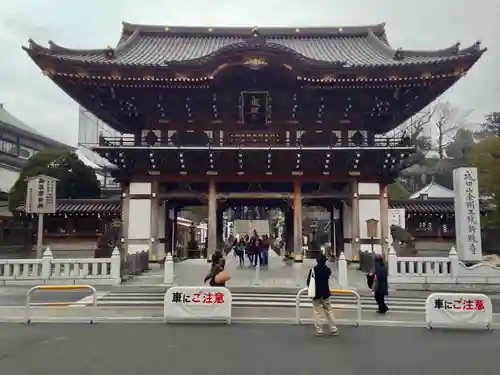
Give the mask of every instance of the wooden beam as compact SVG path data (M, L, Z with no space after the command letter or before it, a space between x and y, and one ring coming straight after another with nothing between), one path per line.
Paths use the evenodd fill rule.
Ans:
M169 192L165 193L160 193L159 196L160 199L172 200L175 199L193 199L206 200L208 196L208 194L206 193L194 192Z
M251 200L256 199L293 199L293 193L283 192L229 192L227 193L218 193L217 195L219 199L228 199L243 200L247 199ZM177 199L181 200L185 199L189 199L206 201L208 196L206 193L194 192L168 192L159 194L159 199L173 200ZM302 200L315 200L338 199L350 199L351 193L332 192L330 193L307 193L302 195Z

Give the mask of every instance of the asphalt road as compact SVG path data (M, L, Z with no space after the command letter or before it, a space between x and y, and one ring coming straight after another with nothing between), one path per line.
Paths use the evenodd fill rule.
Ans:
M278 374L299 375L309 374L324 375L335 373L346 375L382 374L387 375L447 374L462 375L498 373L498 347L500 332L432 330L407 328L366 327L358 328L341 327L339 337L314 337L311 326L267 325L183 325L127 324L88 325L80 324L43 324L27 326L16 324L0 324L0 373L12 375L63 375L82 372L88 375L136 375L142 373L158 374L163 373L190 375Z

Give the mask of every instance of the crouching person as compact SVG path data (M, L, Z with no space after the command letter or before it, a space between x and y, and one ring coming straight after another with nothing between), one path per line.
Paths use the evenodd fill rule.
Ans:
M324 254L320 254L317 259L317 265L310 270L307 280L307 284L309 288L310 283L314 283L315 287L314 292L314 297L312 297L314 324L317 336L322 336L324 333L321 322L322 314L325 314L330 328L331 335L335 336L338 335L338 331L335 320L333 309L330 300L331 294L329 284L329 279L331 275L331 269L326 264L327 258Z

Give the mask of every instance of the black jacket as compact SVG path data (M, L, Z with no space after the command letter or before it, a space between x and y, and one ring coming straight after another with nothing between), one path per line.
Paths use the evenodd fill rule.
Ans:
M388 272L387 267L384 260L377 260L375 263L375 281L376 285L374 290L375 294L379 294L387 296L388 294Z
M331 269L325 264L318 264L313 268L315 277L314 277L316 285L315 284L316 291L316 296L312 299L328 298L331 296L329 284L329 279L331 275ZM311 276L312 270L311 269L306 280L308 287L311 280Z

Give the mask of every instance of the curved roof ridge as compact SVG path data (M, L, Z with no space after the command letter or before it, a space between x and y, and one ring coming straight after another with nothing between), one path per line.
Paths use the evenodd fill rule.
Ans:
M430 57L453 56L461 56L481 52L481 43L477 42L466 48L460 50L460 42L458 42L446 48L431 50L401 50L403 54L403 57L414 57L418 56L423 57Z
M486 47L482 47L482 45L481 41L477 41L470 46L463 49L459 51L461 55L466 55L474 53L483 53L487 51L487 49Z
M311 61L315 61L321 63L321 60L311 59L297 51L284 45L279 44L267 41L263 45L257 46L248 45L246 42L242 41L243 42L236 42L220 48L208 54L191 59L182 61L185 62L192 63L196 61L201 61L205 60L212 59L222 54L227 53L227 51L236 51L240 49L247 51L251 48L258 50L269 49L274 50L280 50L283 52L287 53L291 56L300 59ZM336 61L335 64L342 66L347 63L344 61ZM177 61L166 61L170 63Z
M481 49L480 42L476 42L471 46L464 49L460 49L460 43L458 42L446 48L430 50L417 50L398 48L397 49L386 43L370 30L368 33L367 39L372 46L378 51L392 57L395 60L403 60L408 57L452 57L465 56L474 53L485 52Z
M425 57L451 56L455 56L459 54L460 48L460 43L458 42L450 46L439 49L429 50L407 49L409 50L401 49L405 57L414 57L418 56Z
M367 40L372 46L377 51L382 54L384 54L392 58L393 58L397 50L392 47L388 44L387 39L385 40L382 39L373 32L374 31L369 30L367 36Z
M61 46L55 43L51 40L50 39L48 43L49 45L49 51L51 52L62 53L71 55L72 54L78 55L85 54L96 54L105 53L108 49L104 48L96 49L88 49L80 48L82 49L73 48L69 48Z
M140 32L137 28L133 33L128 33L128 36L124 33L122 33L120 40L114 50L116 54L121 53L128 49L130 47L134 45L139 41L140 36Z
M28 41L28 46L22 46L23 49L27 51L30 50L37 52L43 52L50 53L50 49L39 44L32 39L30 38Z
M160 33L174 35L185 35L185 36L202 34L206 35L210 33L217 36L225 35L232 36L236 34L245 35L251 35L254 29L257 28L261 36L275 36L308 35L329 36L333 35L344 36L366 35L368 31L381 35L385 40L385 22L377 24L358 26L326 26L304 27L297 26L295 27L286 26L274 27L242 26L183 26L153 25L135 24L126 22L122 22L123 27L122 34L129 34L133 33L137 30L142 33Z

